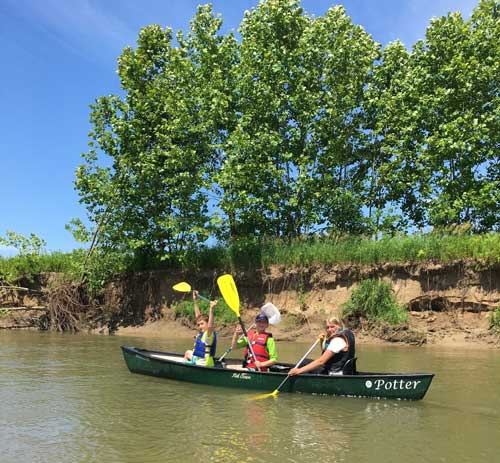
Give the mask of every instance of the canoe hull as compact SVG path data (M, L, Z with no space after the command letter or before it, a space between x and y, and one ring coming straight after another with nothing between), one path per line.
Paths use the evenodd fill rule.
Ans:
M271 392L276 389L286 376L286 373L276 372L269 372L265 373L234 369L229 366L225 368L214 368L199 366L183 363L181 355L173 353L151 351L130 347L122 346L122 350L126 364L130 372L199 384L240 389ZM279 391L342 396L372 397L394 399L419 400L423 398L429 387L434 375L426 373L404 374L376 373L359 373L355 375L332 376L307 374L291 377Z

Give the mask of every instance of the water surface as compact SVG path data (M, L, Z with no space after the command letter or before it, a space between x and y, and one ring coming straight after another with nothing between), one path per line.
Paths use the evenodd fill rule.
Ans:
M434 372L436 376L424 400L416 402L284 394L262 401L246 400L256 393L184 383L132 374L127 370L119 348L122 344L168 351L184 351L192 341L180 340L69 335L29 332L0 332L0 461L4 463L19 462L103 462L112 463L201 462L350 462L363 463L500 462L500 352L495 350L468 350L358 345L358 368L365 371L410 372ZM278 343L280 360L294 362L307 350L308 344Z

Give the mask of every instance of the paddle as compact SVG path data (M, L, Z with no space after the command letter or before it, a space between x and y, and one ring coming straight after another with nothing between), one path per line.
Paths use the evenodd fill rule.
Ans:
M229 307L236 315L244 335L247 339L249 349L254 359L256 358L253 348L248 338L248 334L243 322L241 318L239 309L240 303L238 292L232 275L228 274L225 274L217 278L217 283L220 291L226 303ZM261 368L257 368L259 372Z
M266 303L260 308L260 313L266 315L268 319L270 324L274 325L278 324L281 320L281 315L278 309L274 304L270 303ZM231 345L218 360L220 363L232 350ZM255 327L255 323L250 326L250 330ZM243 334L237 339L240 340L245 335Z
M181 282L172 286L175 291L182 292L191 292L192 290L191 286L186 282ZM199 298L208 302L210 302L210 300L202 295L198 294Z
M262 394L256 396L251 399L253 400L257 400L266 398L271 396L275 397L278 395L279 391L282 387L288 380L291 377L287 375L287 376L274 391L270 393ZM312 351L316 346L320 340L319 337L309 349L297 363L294 368L298 368L299 366L304 360Z

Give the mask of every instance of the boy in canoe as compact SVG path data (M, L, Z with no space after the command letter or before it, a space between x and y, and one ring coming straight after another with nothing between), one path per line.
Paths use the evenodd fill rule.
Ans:
M202 314L198 305L198 292L193 290L193 299L196 324L199 332L195 339L194 349L185 351L184 358L186 361L197 365L213 367L217 340L214 328L214 309L218 301L210 301L209 310L209 315Z
M233 336L231 348L246 346L243 365L250 370L267 371L278 360L275 343L272 334L266 331L269 325L269 320L267 316L261 313L256 316L255 321L256 329L252 329L248 331L248 340L244 337L237 340L242 332L242 328L238 325ZM254 358L248 346L248 342L250 342L256 358Z
M335 316L326 320L325 328L327 333L320 336L322 352L321 357L313 361L307 362L303 362L301 367L291 369L288 374L292 376L308 372L317 374L338 375L344 375L344 367L348 361L355 358L355 338L353 333L348 329L344 328L343 322ZM345 374L352 374L347 372Z

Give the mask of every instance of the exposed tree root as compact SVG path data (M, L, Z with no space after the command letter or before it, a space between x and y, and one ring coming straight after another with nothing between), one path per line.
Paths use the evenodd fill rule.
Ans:
M47 313L39 319L39 325L40 329L62 332L77 332L90 327L96 323L97 315L101 311L101 307L94 301L90 299L84 285L73 283L60 283L55 285L47 290Z

